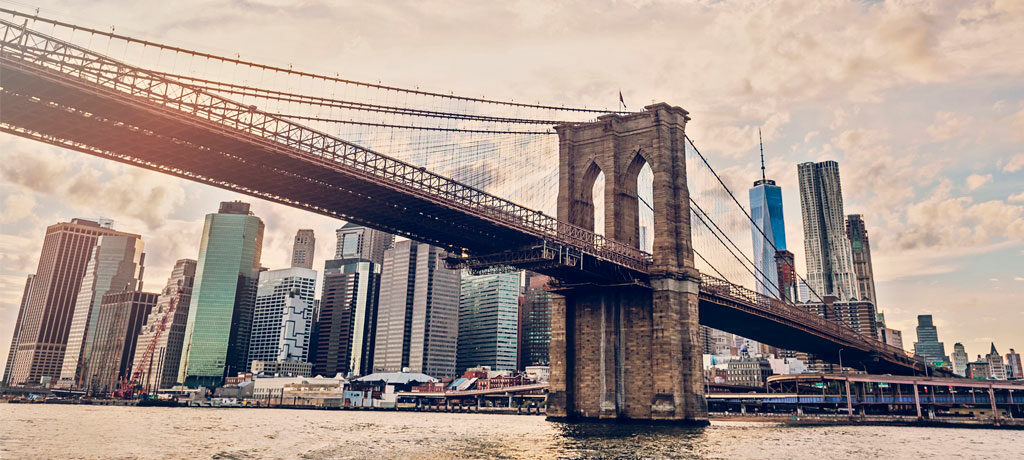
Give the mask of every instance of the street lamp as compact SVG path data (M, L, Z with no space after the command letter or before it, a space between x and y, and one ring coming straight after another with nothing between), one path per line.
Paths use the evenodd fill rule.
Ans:
M841 373L845 374L845 371L843 367L842 360L842 352L844 349L845 348L840 348L838 353L839 357L839 361L840 369Z

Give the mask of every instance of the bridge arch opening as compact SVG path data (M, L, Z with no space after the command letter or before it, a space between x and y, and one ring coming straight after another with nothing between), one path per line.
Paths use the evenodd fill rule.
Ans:
M596 162L591 162L584 174L582 184L579 210L581 214L577 221L581 227L600 235L605 235L605 174Z
M632 241L634 246L645 252L652 252L655 234L653 188L654 173L650 163L643 155L643 151L638 149L627 168L625 188L626 192L635 196L629 204L636 209Z

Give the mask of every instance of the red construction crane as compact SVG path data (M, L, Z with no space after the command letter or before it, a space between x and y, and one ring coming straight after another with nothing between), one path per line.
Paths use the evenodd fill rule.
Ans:
M156 329L154 334L141 358L135 367L130 379L121 381L120 397L132 398L143 372L147 367L142 366L143 363L150 362L155 351L159 339L166 328L168 323L174 315L183 291L180 285L177 290L171 298L169 304L168 310L164 315Z

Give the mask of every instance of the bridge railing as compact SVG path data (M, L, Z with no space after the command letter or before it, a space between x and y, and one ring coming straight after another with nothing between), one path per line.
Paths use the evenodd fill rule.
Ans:
M214 123L224 135L263 145L286 155L301 157L434 202L461 210L537 237L572 247L584 253L643 272L648 270L652 256L637 249L498 197L419 167L295 123L285 118L269 114L191 85L174 80L163 74L123 63L10 22L0 19L0 51L5 62L34 69L44 68L57 79L87 81L115 92L103 96L120 99L133 105L157 106L173 116L201 118Z
M710 275L701 273L701 290L751 306L755 306L762 311L811 327L815 330L829 334L850 344L859 346L868 351L874 351L890 359L911 363L924 364L921 358L911 354L900 348L863 336L852 329L841 324L827 319L794 305L772 297L761 294L746 288Z

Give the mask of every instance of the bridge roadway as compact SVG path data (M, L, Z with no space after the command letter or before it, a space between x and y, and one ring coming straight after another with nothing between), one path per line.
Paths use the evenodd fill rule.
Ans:
M0 19L0 131L361 224L446 248L453 254L450 264L478 270L503 265L545 273L566 284L647 284L650 255L426 170L213 94L38 33ZM833 362L839 358L873 372L909 373L924 372L924 365L906 354L793 306L759 295L727 281L704 275L701 282L700 322L778 347L814 353Z

